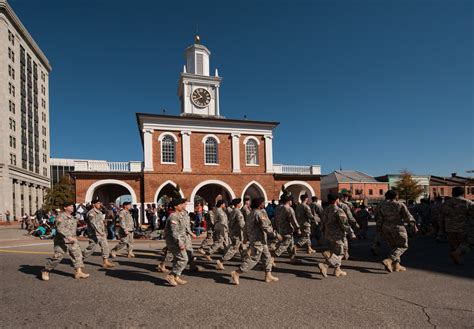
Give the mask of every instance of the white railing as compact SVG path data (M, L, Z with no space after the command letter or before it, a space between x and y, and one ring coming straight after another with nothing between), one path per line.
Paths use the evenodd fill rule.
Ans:
M308 175L320 175L321 173L321 169L319 165L304 166L296 165L289 165L275 164L273 165L274 173L281 174L287 174Z
M74 170L77 171L100 172L140 172L142 169L142 161L118 162L112 162L96 160L76 160L74 163Z

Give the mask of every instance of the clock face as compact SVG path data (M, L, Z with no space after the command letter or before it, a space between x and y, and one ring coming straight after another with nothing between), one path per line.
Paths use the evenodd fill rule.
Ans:
M194 104L195 105L202 108L207 106L210 103L211 97L210 93L205 89L203 88L198 88L193 91L193 92L191 96L191 99Z

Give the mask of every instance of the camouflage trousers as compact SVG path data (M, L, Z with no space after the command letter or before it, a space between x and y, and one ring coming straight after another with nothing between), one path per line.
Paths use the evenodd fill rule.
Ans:
M227 249L227 248L229 244L228 233L225 231L219 231L221 232L216 232L214 242L210 247L207 253L209 255L213 254L222 249L223 250Z
M89 244L83 252L83 257L84 259L92 255L97 244L101 247L102 253L102 257L105 259L109 258L110 251L106 236L107 235L101 236L100 236L96 234L93 234L89 235Z
M344 240L329 240L329 243L331 255L326 261L329 265L335 268L340 267L342 263L342 259L344 252Z
M133 251L133 245L134 239L133 232L129 232L128 235L122 234L121 233L121 238L119 243L112 249L114 252L126 248L129 253Z
M244 273L249 271L253 269L259 262L261 260L266 272L271 272L272 268L271 255L267 244L258 243L256 244L250 244L250 254L246 256L243 262L240 266L240 271Z
M235 254L240 253L241 257L243 261L247 255L247 251L244 247L244 245L240 236L234 236L232 237L231 238L231 244L229 245L224 253L224 255L222 258L223 261L227 261L232 259L235 255Z
M320 224L312 223L311 226L311 237L313 237L317 242L319 244L321 243L323 234L322 235Z
M210 229L206 231L206 237L201 244L200 248L205 249L207 249L214 244L214 238L213 240L214 233L215 232L211 229Z
M190 259L192 259L192 252L186 249L182 250L180 250L178 246L167 249L171 253L173 257L172 262L172 269L171 274L175 276L180 276L187 265Z
M54 242L54 253L53 257L49 259L45 267L45 271L51 271L60 264L66 253L69 253L72 262L75 269L81 268L84 266L82 252L80 248L79 243L76 241L70 244L67 244L63 242L58 243Z
M389 246L391 250L390 258L395 262L400 262L400 258L404 252L408 249L408 235L406 229L402 224L397 226L382 226L382 233L384 239L385 239Z
M176 275L180 275L185 268L188 263L191 270L196 270L197 266L194 261L194 257L192 247L190 250L187 246L186 248L186 252L187 260L185 263L184 260L180 260L181 255L178 255L178 259L176 261L177 266L176 271L180 273ZM163 253L162 263L168 262L172 262L173 264L173 269L175 269L174 264L175 264L174 259L175 261L175 254L170 251L169 252L167 247L164 247L162 251ZM177 274L174 271L173 274Z
M290 259L291 258L295 257L296 253L295 250L295 246L294 239L292 234L290 234L282 236L282 240L277 242L275 253L275 255L279 257L283 252L287 251L289 255Z
M309 247L311 247L311 238L310 240L311 232L311 224L309 223L304 223L302 226L302 232L300 241L298 243L299 246L302 247L306 245Z
M453 251L457 250L458 251L462 254L466 254L470 251L469 242L468 244L467 234L466 234L462 232L448 232L447 238L452 250Z

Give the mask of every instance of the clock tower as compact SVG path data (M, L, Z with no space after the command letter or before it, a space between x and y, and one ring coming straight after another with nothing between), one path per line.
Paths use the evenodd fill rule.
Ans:
M194 44L186 48L184 55L186 61L178 83L178 94L181 104L181 116L209 116L220 117L219 104L219 89L222 78L218 76L217 68L214 76L210 76L210 65L209 58L211 53L205 46L200 43L200 37L196 35Z

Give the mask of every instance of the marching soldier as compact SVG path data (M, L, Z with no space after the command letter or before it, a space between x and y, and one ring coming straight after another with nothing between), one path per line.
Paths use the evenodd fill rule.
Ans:
M311 201L310 208L312 213L315 218L315 221L313 222L312 231L312 235L316 240L318 244L321 244L322 235L321 228L321 223L324 211L322 206L318 203L318 197L313 195L312 199L312 203Z
M448 240L451 246L451 252L450 254L455 264L462 264L462 256L470 251L469 244L474 244L474 202L471 201L464 198L464 187L454 187L452 190L452 198L451 198L445 202L441 209L441 215L444 222Z
M242 262L246 258L247 252L243 246L243 231L245 224L244 216L240 208L242 204L242 200L239 198L231 200L231 205L233 206L233 210L230 215L229 224L229 235L231 243L224 253L224 256L220 259L216 261L217 264L216 269L220 270L224 270L224 262L232 259L237 252L240 252Z
M401 266L400 259L403 254L408 248L408 237L404 222L413 226L416 234L417 230L415 220L408 210L407 206L403 203L397 200L397 194L395 190L390 190L385 193L386 200L382 201L377 208L375 214L375 218L377 231L387 242L391 249L390 257L383 260L383 264L388 272L397 271L397 272L406 271L405 267Z
M346 233L346 229L347 217L344 211L338 206L339 202L339 198L337 194L329 194L328 197L329 206L324 211L323 218L324 234L330 245L330 250L323 252L323 255L326 260L326 263L319 263L318 266L323 277L327 277L328 265L334 268L334 274L336 277L348 275L347 273L341 270L342 257L344 252L344 240Z
M94 200L90 203L92 203L93 207L86 215L88 227L88 232L89 244L83 252L83 258L85 259L91 255L92 255L97 244L100 246L102 251L103 265L104 268L111 268L116 265L109 261L110 250L107 240L107 233L106 233L104 220L105 216L101 211L102 203L98 200Z
M299 246L302 247L306 245L308 254L316 253L316 251L312 249L311 244L311 225L315 222L315 218L311 211L310 207L307 203L308 199L308 195L305 194L300 197L301 202L297 205L296 210L296 217L298 221L299 225L302 229L301 239L298 243Z
M82 253L76 236L77 224L77 220L72 214L74 210L74 202L65 202L63 205L63 211L56 218L57 231L54 240L54 257L49 259L45 267L42 271L42 280L47 281L49 280L49 273L60 264L66 253L68 252L75 270L75 278L78 279L88 278L90 275L81 271L84 266Z
M346 235L344 238L344 250L343 259L348 260L349 258L349 239L355 239L356 237L354 232L354 228L358 228L358 224L354 217L354 212L352 203L348 201L349 199L349 192L345 191L340 194L340 200L337 205L345 212L347 218L346 229Z
M211 255L219 250L227 248L228 244L228 234L229 230L228 223L228 219L226 211L225 212L226 206L224 200L218 200L216 204L215 230L215 237L213 245L209 249L206 253L206 258L208 261L212 261Z
M279 204L276 209L275 216L278 232L280 237L277 243L276 248L274 255L278 257L284 252L287 251L290 258L291 264L297 264L299 263L296 257L296 249L294 241L294 233L301 234L300 227L296 219L295 213L291 205L291 199L289 195L283 194L281 197Z
M272 276L271 272L272 268L272 258L268 247L267 240L268 236L274 235L270 220L265 211L265 202L264 198L256 198L252 200L251 206L252 210L246 222L246 227L248 234L250 246L250 255L245 258L238 270L231 272L232 281L235 285L239 285L239 278L241 274L249 271L254 268L261 258L265 270L265 283L274 282L278 281L278 278Z
M197 252L202 255L206 255L206 250L210 248L209 247L213 245L214 241L214 236L215 216L216 216L215 212L215 208L210 208L205 215L206 229L206 237L201 244L201 245Z
M110 254L112 258L116 258L116 252L122 249L126 248L128 252L128 258L133 258L136 256L133 254L134 230L134 222L132 217L130 213L131 206L131 202L123 202L123 209L119 213L119 223L120 227L119 234L121 239L119 243L112 249Z

